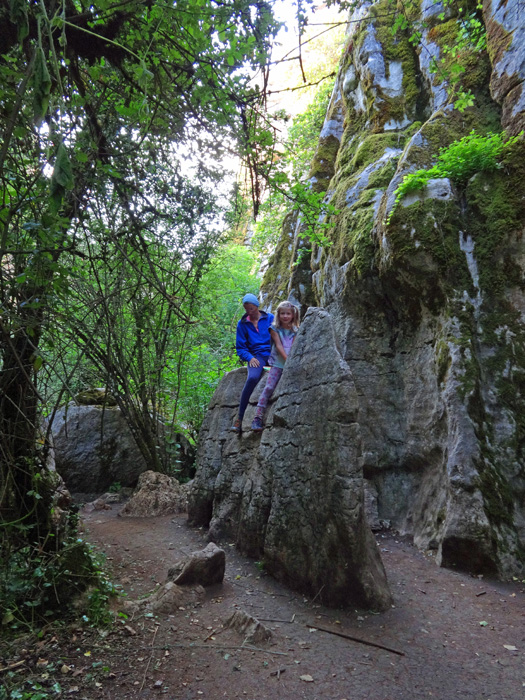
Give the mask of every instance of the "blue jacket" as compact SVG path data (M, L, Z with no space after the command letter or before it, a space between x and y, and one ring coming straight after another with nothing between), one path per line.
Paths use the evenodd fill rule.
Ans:
M252 322L248 320L248 314L245 314L239 321L237 325L236 342L236 350L239 358L248 363L255 356L267 358L270 355L271 345L270 327L274 321L274 315L260 310L260 317L258 323L258 331L255 327Z

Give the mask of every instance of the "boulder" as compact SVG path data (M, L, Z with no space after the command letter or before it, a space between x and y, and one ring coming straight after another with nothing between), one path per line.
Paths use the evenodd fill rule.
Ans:
M51 427L57 471L63 477L67 487L72 493L93 494L100 494L108 490L113 484L118 483L122 486L135 486L141 473L147 470L147 466L119 409L109 407L69 405L56 411Z
M253 644L258 645L270 641L272 637L272 631L255 618L242 610L236 610L225 622L224 627L236 631L244 637L243 644Z
M205 591L203 587L198 585L194 586L179 586L168 580L164 585L160 586L154 591L152 595L145 599L136 601L125 601L123 606L126 612L132 614L148 612L162 615L177 613L182 607L198 605L203 599L205 595Z
M149 470L140 475L136 489L129 501L125 504L120 512L120 516L135 517L151 517L187 511L187 486L180 484L175 478Z
M391 598L379 552L365 517L360 430L357 421L358 400L351 373L339 354L330 315L322 309L309 309L288 359L262 434L244 432L240 437L227 431L234 413L243 379L237 371L227 375L217 389L201 431L196 476L189 497L190 522L209 526L210 538L233 537L241 551L264 559L266 569L277 578L329 605L359 605L382 610L390 606ZM253 406L247 413L247 423L253 415Z
M217 584L223 581L225 569L225 551L216 546L214 543L210 542L204 550L194 552L186 558L176 563L168 572L168 579L173 581L177 586L198 584L205 587Z

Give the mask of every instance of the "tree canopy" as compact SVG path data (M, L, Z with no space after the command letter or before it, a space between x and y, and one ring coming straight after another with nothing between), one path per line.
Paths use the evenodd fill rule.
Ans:
M269 51L277 26L268 3L258 0L127 1L107 2L2 0L0 7L0 125L3 133L0 154L0 430L2 553L18 551L29 542L56 553L68 530L53 521L53 486L45 476L48 445L40 414L46 398L68 398L77 373L86 367L112 390L131 423L138 445L153 466L163 468L158 449L158 419L164 419L160 376L180 377L183 344L198 340L194 329L200 283L207 275L222 233L220 193L227 153L245 150L250 139L250 112L261 108ZM172 391L178 401L180 380Z

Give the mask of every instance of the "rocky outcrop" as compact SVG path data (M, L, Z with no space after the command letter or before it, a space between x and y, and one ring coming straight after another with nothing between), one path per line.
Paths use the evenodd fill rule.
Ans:
M225 551L217 546L211 541L203 550L192 553L185 558L176 563L168 571L168 580L172 580L177 586L198 584L204 587L206 587L222 583L225 571Z
M57 471L63 478L68 488L72 493L99 494L108 490L115 483L125 486L135 486L141 473L146 470L147 466L119 409L109 407L69 405L56 411L51 427Z
M225 622L224 627L230 629L237 631L244 639L243 644L254 644L258 645L270 641L272 637L272 631L255 618L244 611L240 610L236 610Z
M124 506L119 514L123 517L155 517L170 514L184 512L187 506L187 486L181 484L173 477L149 470L139 476L137 487L131 498Z
M194 524L209 526L210 539L232 538L243 552L263 558L267 571L294 588L308 593L329 605L359 605L380 609L387 608L391 600L377 545L365 520L360 428L357 423L358 399L349 366L340 356L329 313L319 309L309 309L288 359L262 434L244 432L240 437L227 431L237 408L245 370L238 370L226 375L213 398L201 432L197 472L189 498L189 517ZM252 418L253 408L246 413L246 423Z
M483 0L483 10L487 31L488 50L492 61L493 67L490 84L492 95L502 106L502 126L512 134L518 134L525 126L525 93L524 89L525 75L525 22L523 18L523 9L519 2L508 2L504 0Z
M468 180L439 178L396 204L397 188L407 173L434 165L438 151L475 129L479 135L505 127L517 134L524 126L523 80L525 73L524 17L516 2L486 0L474 19L486 22L488 52L465 43L460 58L466 70L457 87L474 95L474 104L462 112L454 108L454 95L446 81L451 45L460 38L464 22L457 13L458 4L444 6L432 0L421 2L421 14L410 17L413 26L393 37L388 2L362 1L352 20L327 120L330 124L334 110L345 129L334 130L331 150L324 149L327 199L340 211L328 219L331 247L314 247L311 257L296 254L304 244L301 222L286 220L282 237L263 283L268 307L287 296L306 308L313 304L326 308L332 316L338 348L354 379L358 406L352 398L329 410L342 411L348 404L362 436L364 475L377 502L377 518L412 536L419 547L434 549L438 563L479 573L490 572L504 577L521 574L525 566L525 251L523 240L525 217L525 149L523 139L507 150L500 170L480 171ZM414 26L422 33L417 47L409 41ZM442 61L444 71L431 72L433 60ZM459 3L464 14L474 11L469 3ZM294 254L281 257L283 246Z

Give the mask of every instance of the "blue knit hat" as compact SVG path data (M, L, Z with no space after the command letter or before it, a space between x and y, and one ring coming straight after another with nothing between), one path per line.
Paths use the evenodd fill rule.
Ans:
M251 293L247 293L243 298L242 300L242 304L248 303L251 304L255 305L259 308L260 303L258 299L255 295Z

